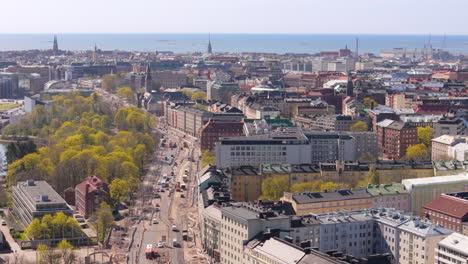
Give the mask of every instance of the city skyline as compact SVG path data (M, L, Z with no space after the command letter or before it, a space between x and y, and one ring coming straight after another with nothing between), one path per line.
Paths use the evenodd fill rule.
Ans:
M266 2L262 0L253 1L241 0L235 2L208 0L194 2L185 0L179 0L168 2L136 0L130 5L122 0L113 1L110 7L110 1L96 1L84 0L78 6L53 0L40 1L20 0L20 1L2 3L5 10L13 10L21 6L30 6L22 11L21 16L27 19L18 20L16 12L7 12L0 18L0 22L7 26L1 29L0 33L169 33L204 33L285 34L371 34L466 35L467 22L464 18L464 11L468 9L468 2L455 0L444 1L438 0L426 0L422 6L421 1L386 0L382 1L361 0L357 1L330 0L325 2L315 1L295 0L288 4L278 0Z

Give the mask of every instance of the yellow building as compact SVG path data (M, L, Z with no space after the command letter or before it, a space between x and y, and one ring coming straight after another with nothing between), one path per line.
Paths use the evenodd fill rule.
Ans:
M355 190L331 190L324 192L308 192L292 194L286 192L281 199L282 201L290 203L295 211L296 215L308 215L309 213L313 213L317 214L334 212L344 210L358 210L372 208L372 196L367 192L365 188L360 188Z

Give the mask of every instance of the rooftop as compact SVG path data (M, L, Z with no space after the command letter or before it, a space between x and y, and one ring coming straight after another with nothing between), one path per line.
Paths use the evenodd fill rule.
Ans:
M442 196L431 201L423 205L423 208L435 211L461 219L464 218L468 215L468 201L462 199L458 199L447 196L442 195Z
M468 185L468 172L463 174L444 176L431 177L425 178L420 178L408 179L402 180L402 184L405 186L406 190L411 191L413 187L415 188L428 186L431 185L447 184L456 183L467 183Z
M23 190L26 195L37 204L53 204L51 203L60 204L66 204L65 200L45 181L39 181L29 180L24 182L18 182L16 187Z
M463 235L458 233L453 233L448 236L439 242L439 246L441 246L452 250L461 253L466 256L467 254L468 256L468 236Z
M356 199L371 198L370 194L367 193L366 189L359 189L353 190L341 189L341 190L322 192L308 192L293 194L292 199L298 204L303 204L320 202L335 201L340 201L345 200Z
M390 184L372 185L368 185L367 190L368 193L372 196L384 196L389 195L404 194L408 194L403 184L397 183L394 183Z

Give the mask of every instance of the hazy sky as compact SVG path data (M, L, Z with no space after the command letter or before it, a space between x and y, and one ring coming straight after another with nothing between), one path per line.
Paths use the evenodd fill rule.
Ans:
M396 34L455 34L464 35L468 34L468 0L286 0L1 0L0 33L204 33L208 32L217 33L353 33Z

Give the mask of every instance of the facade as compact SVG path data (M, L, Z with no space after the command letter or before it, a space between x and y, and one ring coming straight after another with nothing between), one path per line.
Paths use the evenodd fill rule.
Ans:
M370 185L370 183L367 187L367 192L371 195L372 199L372 208L393 208L396 210L403 212L411 212L409 197L410 199L409 193L402 184L398 183L391 183L393 184Z
M179 105L175 106L167 107L167 111L166 121L169 125L190 135L198 137L200 132L202 128L208 121L213 115L213 113L203 110L195 108L188 106Z
M217 81L219 82L215 82L209 83L207 85L207 99L210 100L215 100L220 101L225 103L229 103L232 95L239 91L240 91L240 89L237 83L233 82L221 82Z
M309 163L311 159L310 145L306 137L300 132L296 130L290 131L275 131L269 134L261 135L257 135L246 137L229 137L221 138L220 142L216 144L216 165L221 168L225 168L230 167L246 165L259 166L265 163L285 163L296 164Z
M268 228L273 229L288 230L290 225L289 217L284 215L278 215L276 212L262 208L253 204L239 203L235 203L221 208L222 217L221 234L221 263L226 264L232 264L243 263L244 241L251 239ZM285 234L279 236L284 238Z
M423 216L429 219L433 222L439 225L456 231L456 232L463 233L463 226L468 220L468 192L459 192L455 193L443 194L441 196L423 205Z
M96 176L89 176L82 182L75 187L75 196L76 210L80 212L87 219L99 206L100 202L105 202L110 203L111 200L108 186L109 184L100 178Z
M407 123L387 119L382 121L377 124L378 140L378 148L379 152L387 155L391 157L399 158L405 156L407 147L414 145L418 143L417 131L417 127L411 126Z
M356 141L356 158L359 159L365 155L371 155L374 157L378 157L378 150L377 146L378 142L378 136L377 132L349 132L349 133Z
M333 114L323 115L313 115L307 114L309 115L304 115L296 116L292 119L295 124L302 127L309 128L316 130L329 131L349 131L354 124L359 121L367 121L366 119L352 116L338 115Z
M434 130L434 137L439 137L443 135L458 136L468 136L468 129L465 124L464 120L460 117L445 117L441 119L436 123L435 122L433 126Z
M66 203L64 199L45 181L39 181L29 180L25 182L18 182L17 185L12 187L13 209L14 213L19 217L25 226L28 226L35 217L40 219L45 215L49 214L52 215L58 212L61 212L68 216L71 216L73 212Z
M457 192L468 191L468 174L458 174L460 175L445 176L441 176L426 178L412 179L408 179L402 180L402 183L410 194L411 207L412 211L415 215L421 215L423 205L437 198L443 193L450 193Z
M439 242L435 251L435 263L439 264L464 264L468 263L468 236L457 233L453 233L443 239Z
M352 190L340 189L342 190L326 190L323 192L307 192L295 194L285 192L281 199L283 202L290 203L295 212L296 215L307 215L311 213L315 214L319 214L335 212L343 210L354 210L367 209L372 207L372 198L364 187L360 189Z
M350 134L335 132L320 132L307 131L304 133L310 143L311 157L310 163L328 162L343 161L354 161L357 159L356 150L356 139L349 135Z
M219 142L221 137L239 136L243 136L243 122L227 122L210 119L202 128L200 132L200 145L202 151L207 150L213 150L215 146L215 143Z
M404 223L399 227L400 233L400 241L399 246L400 250L398 263L402 264L429 263L435 263L435 253L438 243L454 231L434 225L429 221L416 219Z
M459 144L464 143L468 143L468 137L462 136L442 135L440 136L432 139L432 155L432 160L435 161L449 160L452 153L451 152L451 147L454 147Z

